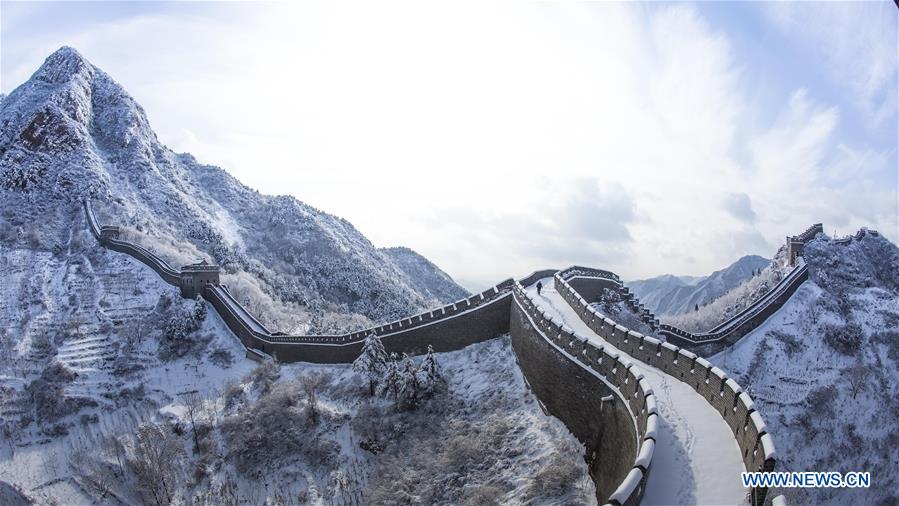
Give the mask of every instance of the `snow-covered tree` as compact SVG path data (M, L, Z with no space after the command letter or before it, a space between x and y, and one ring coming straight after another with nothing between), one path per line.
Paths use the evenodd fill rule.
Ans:
M198 325L205 320L207 313L207 308L205 303L198 295L195 301L195 304L193 312L194 320Z
M419 372L411 357L404 353L399 371L400 379L400 392L403 403L407 408L414 409L419 405L423 394L423 386L419 376Z
M424 392L428 395L432 394L442 385L446 383L439 363L435 357L433 347L429 345L426 355L418 371L419 378Z
M128 460L128 464L137 477L139 490L144 494L146 502L153 502L160 505L171 503L181 477L182 460L185 453L180 441L169 431L157 425L152 424L140 426L133 440L132 446Z
M387 369L388 356L380 338L374 332L365 338L360 356L353 363L353 370L369 379L370 395L374 395L379 382L381 381Z
M322 384L326 383L328 379L326 376L320 373L313 373L313 374L305 376L300 379L300 385L306 396L306 413L308 422L313 425L318 424L319 414L319 410L317 398L317 393Z
M391 353L386 364L386 371L384 374L382 382L382 391L384 395L389 395L396 401L402 388L402 380L400 372L400 368L398 358L395 353Z

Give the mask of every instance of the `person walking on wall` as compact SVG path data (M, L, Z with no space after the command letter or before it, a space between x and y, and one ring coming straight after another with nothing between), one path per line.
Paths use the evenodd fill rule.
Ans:
M538 281L536 285L537 292L538 296L542 293L541 292L543 285L541 281Z

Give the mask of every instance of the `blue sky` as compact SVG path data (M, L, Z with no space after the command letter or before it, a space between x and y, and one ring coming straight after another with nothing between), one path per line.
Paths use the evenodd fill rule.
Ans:
M51 51L70 44L121 83L143 105L161 140L174 150L191 152L203 162L222 166L246 184L266 193L287 193L351 221L378 246L406 245L423 253L471 289L538 268L579 263L611 269L630 279L660 274L705 274L749 253L771 256L784 237L818 221L842 236L866 225L897 239L897 10L893 2L763 3L609 3L575 4L514 2L442 3L400 2L320 3L12 2L0 2L0 91L7 93L28 78Z

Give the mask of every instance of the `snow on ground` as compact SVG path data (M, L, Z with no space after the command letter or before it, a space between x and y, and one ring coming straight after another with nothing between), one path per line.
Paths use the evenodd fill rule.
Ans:
M827 293L812 281L806 281L779 312L733 346L712 357L712 361L732 370L766 416L766 423L775 437L778 450L778 471L872 471L871 489L794 489L785 491L791 503L862 504L888 504L897 502L899 458L896 449L899 444L896 395L898 389L896 323L899 318L899 298L874 286L849 296L844 316L826 309ZM892 331L894 335L886 334L888 341L862 337L849 354L840 353L828 345L825 335L828 326L841 327L848 321L857 321L866 335Z
M36 356L33 345L21 342L13 367L2 377L4 393L14 393L19 407L25 385L35 380L52 358L79 374L64 390L67 397L93 400L95 404L62 416L58 423L32 423L20 429L0 447L0 481L11 484L39 502L71 505L139 502L141 497L129 480L95 479L117 466L108 454L112 437L129 438L147 423L180 430L178 440L186 451L183 479L174 502L222 503L237 498L251 503L292 501L299 504L357 504L370 493L389 498L392 484L405 483L424 494L419 502L453 504L469 500L508 503L592 503L595 492L582 457L583 448L560 421L544 414L517 369L508 338L497 339L456 352L437 355L448 380L447 395L414 412L398 412L389 400L369 398L350 366L324 366L300 363L282 365L276 388L291 388L299 410L305 401L300 386L303 379L319 373L327 378L318 395L322 422L316 426L296 426L314 444L255 470L237 471L234 451L219 428L226 419L251 412L261 396L251 379L258 364L244 357L244 349L212 309L191 338L203 343L203 349L172 360L160 359L157 335L167 322L144 320L165 293L175 290L159 281L152 271L126 256L99 250L98 257L50 259L8 254L2 256L12 273L34 271L34 276L12 276L3 310L8 330L25 337L59 328L55 321L70 319L82 322L73 327L62 327L60 345L49 348L50 357ZM210 438L214 456L203 478L191 478L190 470L199 460L193 452L186 397L193 391L203 400L203 420L214 427ZM425 457L428 466L452 465L453 469L430 468L430 481L419 483L412 477L426 465L416 459ZM116 360L124 355L137 369L124 374L116 373ZM229 410L226 404L235 391L243 400ZM21 413L4 409L3 414L16 424ZM445 478L454 474L465 479L448 487ZM194 302L173 298L174 307L190 307ZM151 328L135 331L137 322L148 323ZM362 441L372 442L374 450L361 447ZM132 342L134 331L147 337ZM59 434L47 434L57 426L64 428ZM37 269L36 262L46 266L46 272ZM278 445L277 437L265 444Z
M213 364L208 353L203 356L184 358L161 364L155 357L155 346L147 339L139 351L140 362L147 367L136 377L125 379L113 375L105 365L109 357L94 355L98 351L86 345L79 361L67 360L67 353L74 353L71 343L83 343L86 339L78 338L59 348L57 360L77 370L80 376L65 389L65 395L91 399L97 402L97 408L89 407L62 419L68 434L48 437L40 428L31 425L21 429L14 439L8 439L0 451L0 480L20 486L26 494L41 503L54 503L70 505L97 503L97 497L72 470L73 456L78 453L95 451L109 435L132 432L142 423L164 420L167 411L180 411L178 397L184 393L194 390L210 395L219 391L227 379L246 374L255 365L244 357L244 349L230 333L215 313L211 312L200 331L214 336L207 349L228 353L237 361L227 369ZM118 340L118 335L110 334L102 338L87 338L105 342ZM121 393L141 390L134 398L121 398ZM156 293L149 291L144 293L151 300ZM34 373L22 371L30 380Z
M418 411L409 412L397 411L389 399L369 398L365 386L348 365L284 364L281 368L281 382L321 373L329 379L319 398L323 408L332 413L333 426L327 429L330 438L340 445L339 466L330 476L345 474L354 485L344 495L362 497L371 504L453 504L478 502L511 504L562 503L595 504L595 491L583 458L583 447L559 420L545 414L529 390L515 362L508 337L502 337L458 351L436 355L447 381L447 392L428 401ZM324 498L333 493L326 479L320 479L318 487Z
M649 505L692 504L743 504L747 493L740 481L740 473L745 470L736 441L728 426L711 405L688 385L653 367L631 358L638 366L650 384L656 397L660 418L659 433L647 486L642 504ZM554 288L553 277L542 279L543 288L540 296L536 296L535 284L526 288L534 296L538 304L580 335L611 350L618 351L624 357L628 355L616 349L591 330Z
M696 311L690 311L680 314L659 316L662 322L692 332L705 332L726 321L734 316L770 291L791 270L786 261L786 248L781 248L775 255L771 263L758 274L747 279L722 295L704 304L700 305Z

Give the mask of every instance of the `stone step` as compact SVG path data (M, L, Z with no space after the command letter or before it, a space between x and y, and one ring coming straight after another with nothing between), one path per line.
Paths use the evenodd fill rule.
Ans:
M77 358L92 354L99 355L114 352L114 347L110 345L100 345L96 346L58 351L56 355L61 362L71 358Z

